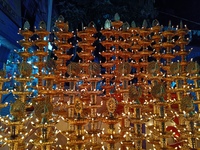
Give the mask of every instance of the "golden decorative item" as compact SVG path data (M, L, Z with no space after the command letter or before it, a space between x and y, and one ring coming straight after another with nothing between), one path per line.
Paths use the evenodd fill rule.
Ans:
M25 107L24 103L19 100L17 100L12 104L11 105L10 110L10 114L14 117L16 118L21 117L23 117L24 112L25 108Z
M30 25L28 21L27 20L24 24L23 29L25 30L29 30L30 29Z
M155 98L160 98L164 96L166 94L164 85L160 83L156 83L158 84L155 84L152 88L151 92L152 96L157 97Z
M0 70L0 109L1 109L7 106L7 103L2 104L4 103L2 103L2 98L3 94L7 94L9 92L5 90L3 90L3 86L5 82L9 81L11 79L6 78L6 67L4 63L3 68L4 69Z
M53 109L53 105L49 102L45 102L41 101L43 102L39 102L37 106L35 106L35 112L34 110L36 117L41 118L43 117L48 118L52 115Z
M196 62L191 62L193 61L190 62L187 64L187 68L186 69L188 73L193 74L200 72L199 71L199 64Z
M114 98L110 98L106 103L107 108L109 113L114 113L116 109L117 104L116 103L115 99Z
M32 65L26 62L23 62L18 65L18 66L20 74L24 77L25 76L31 76L32 72Z
M121 73L121 75L125 76L129 74L131 71L131 65L127 62L124 62L120 63L118 67L119 69L119 73Z
M138 97L139 99L142 95L142 88L139 86L135 87L137 86L131 85L129 89L129 98L131 99L138 100Z
M93 62L89 64L89 73L92 75L96 75L100 74L101 70L101 68L99 64L94 62Z
M180 64L177 62L175 62L170 65L170 70L172 74L176 74L181 72Z
M56 70L56 64L55 60L54 60L50 58L48 58L45 65L45 68L48 72L52 72L53 74L54 70Z
M75 100L75 111L77 114L81 114L83 109L82 103L79 98L76 97Z
M74 76L78 74L79 73L81 69L79 64L74 62L71 62L68 66L67 72L70 76Z
M148 73L153 74L158 73L160 70L158 63L154 61L152 61L148 63L148 68L147 66Z
M194 108L193 103L192 97L188 96L184 96L183 98L182 96L181 103L181 107L182 111L184 111L188 113L192 111L193 111Z
M0 71L0 98L5 94L12 92L16 98L11 106L10 113L10 117L1 119L3 126L10 128L0 135L0 140L12 150L27 149L34 146L35 149L49 150L54 149L58 150L65 149L81 150L86 149L97 150L101 149L114 150L118 149L127 150L160 149L164 150L177 149L199 149L199 111L194 108L200 106L199 71L199 65L191 59L189 62L186 58L189 52L185 47L189 41L186 37L188 30L181 22L179 28L174 29L170 23L165 31L157 20L152 21L152 27L148 27L147 20L143 21L142 27L137 27L133 20L130 26L129 23L120 21L120 17L118 13L114 17L114 21L106 20L104 25L104 29L100 30L101 34L105 37L99 40L104 49L98 52L103 61L96 62L95 57L93 53L95 49L94 42L97 40L95 34L97 32L94 22L90 22L82 31L70 32L68 22L65 22L64 16L60 16L55 23L56 28L54 41L56 48L52 51L56 59L52 59L46 48L49 41L44 39L49 33L46 29L46 23L41 21L38 28L33 32L29 30L30 26L28 22L24 23L24 29L19 31L24 38L18 42L25 50L19 53L22 58L22 62L18 65L19 73L14 78L17 87L12 90L3 90L3 84L11 79L6 79L6 74L5 69ZM69 50L74 46L76 50L77 45L81 50L75 54L80 57L79 62L74 62L74 56L68 54ZM69 39L77 36L81 39L73 46ZM28 50L33 44L39 48L31 54ZM27 60L32 56L37 57L36 61L28 65ZM35 41L31 41L30 38L35 33L38 37ZM37 79L36 86L29 84L33 79ZM39 70L34 75L32 69L32 65ZM35 113L31 113L26 112L30 108ZM178 141L177 145L172 144L174 141ZM31 132L26 133L25 127ZM173 49L179 46L179 50ZM1 104L0 108L6 107ZM152 61L148 60L152 57Z

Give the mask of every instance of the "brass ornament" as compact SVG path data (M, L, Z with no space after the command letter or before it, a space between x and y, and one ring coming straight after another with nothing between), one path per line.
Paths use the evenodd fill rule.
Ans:
M129 74L131 71L131 67L129 63L127 62L123 62L119 64L119 72L120 74L125 76Z
M151 93L154 98L161 98L165 95L166 91L165 93L166 90L163 84L159 83L155 84L152 88Z
M104 28L109 30L111 27L111 21L107 19L105 22L104 27Z
M155 74L153 73L158 73L160 70L158 63L156 61L152 61L148 63L147 69L148 73Z
M134 28L136 28L137 27L135 21L132 21L131 23L131 27Z
M89 74L92 75L96 75L100 74L101 70L101 68L99 64L97 63L93 62L89 64Z
M181 100L181 105L180 103L182 111L184 111L188 113L192 111L193 111L194 107L193 105L193 101L192 97L188 96L184 96Z
M135 100L141 97L142 93L142 88L139 86L131 85L129 89L129 98L131 99L135 99Z
M123 23L122 28L123 31L127 31L130 27L129 23L128 22L124 22L126 23Z
M195 74L199 72L199 64L196 62L190 62L187 64L186 71L191 74Z
M59 23L60 22L64 22L64 18L61 14L58 18Z
M46 23L43 21L42 20L39 24L39 26L41 29L45 29L46 31Z
M143 20L142 27L146 29L148 26L147 20L145 20L147 19Z
M114 98L110 98L106 103L107 109L109 113L114 113L115 111L117 106L116 101Z
M18 69L19 67L19 72L22 76L23 77L27 77L31 76L32 72L32 65L26 62L23 62L19 64Z
M83 110L83 105L81 100L77 97L76 96L75 101L74 108L76 113L79 114L81 114Z
M67 72L70 76L74 76L78 74L79 74L79 73L81 69L79 64L74 62L71 62L67 67Z
M25 108L25 104L21 101L20 100L16 100L12 105L11 103L10 110L10 114L15 117L23 117L24 112Z
M170 70L172 74L176 74L181 72L180 63L178 62L173 62L170 66Z
M114 16L114 20L116 21L120 21L120 17L118 13L117 12Z
M28 21L27 20L24 24L23 29L25 30L29 30L30 29L30 25Z
M158 20L156 19L152 21L152 26L154 27L155 26L159 26L160 24Z
M54 59L48 58L45 64L45 67L47 71L52 72L56 69L56 63Z
M35 113L36 117L41 118L45 116L47 118L49 118L51 115L53 111L53 105L49 102L41 101L43 102L38 103L38 105L36 105L35 109Z

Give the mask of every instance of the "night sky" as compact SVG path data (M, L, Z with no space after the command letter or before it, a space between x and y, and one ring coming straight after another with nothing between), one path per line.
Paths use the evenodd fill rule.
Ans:
M192 30L196 30L200 29L200 12L198 8L200 8L200 0L125 0L127 1L121 0L83 0L54 0L54 5L57 10L58 14L62 14L67 20L73 24L77 23L82 22L86 25L89 21L93 21L102 25L106 18L112 20L113 14L117 12L121 15L121 20L124 21L131 22L133 19L140 26L143 19L146 19L150 21L154 19L158 19L162 25L167 25L169 20L171 20L173 25L178 25L181 19L185 25L187 23L188 28Z
M181 20L186 24L187 24L188 28L192 30L199 30L200 28L200 0L155 0L155 9L157 9L158 13L158 19L165 24L166 24L168 20L172 20L173 23L176 24Z

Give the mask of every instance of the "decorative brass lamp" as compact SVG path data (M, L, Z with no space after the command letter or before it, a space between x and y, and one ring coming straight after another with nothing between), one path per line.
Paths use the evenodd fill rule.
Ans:
M0 104L0 109L1 109L7 106L6 102L5 104L2 104L2 95L6 94L9 92L5 90L3 90L3 86L5 82L9 81L10 79L9 80L6 76L6 72L5 63L2 70L0 70L0 99L1 103Z
M52 59L46 48L49 41L44 39L49 33L44 22L40 22L39 28L33 32L29 31L29 25L27 21L23 30L20 30L20 34L25 38L18 43L25 49L18 54L22 57L22 61L19 65L19 74L14 75L17 83L17 88L12 90L17 99L11 106L10 113L10 118L1 119L2 124L9 126L9 130L4 132L0 137L3 142L8 145L11 150L25 149L35 145L35 149L48 150L54 149L59 150L84 150L82 149L95 150L101 149L114 150L118 149L127 150L160 149L164 150L177 149L198 149L200 132L199 117L199 112L195 108L200 106L200 96L199 65L191 59L189 62L186 58L189 52L185 47L189 41L186 37L189 30L180 23L180 27L176 29L172 27L170 21L167 29L163 31L162 27L157 20L154 20L150 29L145 19L141 28L136 26L134 20L130 25L126 22L120 21L120 16L116 14L113 21L106 20L104 29L100 30L103 38L99 39L95 39L94 34L98 32L92 22L81 31L69 32L68 22L64 22L64 18L61 15L55 23L56 30L54 32L55 38L52 42L57 48L51 52L56 56ZM34 88L35 96L30 99L34 110L32 114L26 114L27 103L27 99L32 93L26 83L31 82L32 78L37 78L38 82ZM95 46L93 45L96 40L104 47L99 53L102 61L96 63L93 54L95 50ZM0 71L0 98L9 91L2 91L3 83L9 81L5 75L5 71ZM79 62L73 62L72 55L68 53L70 49L79 47L82 50L76 53L80 59ZM27 60L33 56L38 58L34 64L38 69L38 73L32 75L32 64L27 63ZM68 41L72 38L76 39L77 36L80 40L74 45ZM37 50L32 53L29 52L29 48L34 45L37 46ZM29 39L32 35L38 36L34 42ZM62 129L58 129L58 122L62 120ZM25 128L31 128L29 133L25 134ZM0 108L5 107L1 103ZM27 125L30 121L32 125ZM174 120L178 117L178 121Z
M14 78L16 82L15 84L16 86L17 87L12 90L11 90L16 99L13 103L10 104L10 114L11 116L7 118L4 118L4 124L9 128L8 130L8 134L5 133L4 142L8 144L9 148L13 150L20 150L25 149L26 145L25 144L26 136L29 135L27 130L26 124L28 121L27 117L25 113L25 109L27 104L27 97L29 97L31 93L28 89L27 84L27 83L31 81L30 74L31 76L32 70L32 66L26 62L28 57L32 56L31 55L28 51L28 49L31 45L33 43L31 43L29 38L32 34L33 33L29 31L29 24L27 21L24 26L24 30L20 30L20 34L25 38L19 42L24 48L24 51L19 53L19 54L22 58L22 62L18 65L19 73L19 74L16 73L14 77ZM2 94L6 94L5 91L1 91L1 97L3 95ZM4 78L3 82L8 81L8 79ZM2 76L6 76L4 72L2 72ZM2 84L1 86L1 90L2 90Z

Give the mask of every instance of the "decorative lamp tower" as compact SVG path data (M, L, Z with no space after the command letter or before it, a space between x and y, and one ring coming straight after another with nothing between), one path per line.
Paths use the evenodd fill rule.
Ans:
M111 96L111 90L115 89L114 88L114 84L112 83L111 83L114 77L114 68L115 62L113 58L111 58L115 56L115 52L112 48L112 47L114 44L114 42L111 37L113 31L110 30L110 25L111 25L107 20L105 23L105 29L101 31L102 33L106 38L106 40L101 42L103 44L102 45L107 49L100 54L104 57L105 57L105 62L100 63L105 70L104 74L102 74L102 76L105 81L104 85L101 87L103 88L105 92L105 96L102 97L102 100L105 101L108 113L109 114L104 113L103 115L102 113L102 122L107 126L107 130L106 131L102 131L101 137L102 141L106 142L108 150L112 150L116 149L116 143L121 140L120 135L120 129L118 132L115 127L117 123L119 123L121 118L118 118L116 113L115 113L117 105L117 101L112 97ZM119 28L123 23L117 19L118 15L115 16L116 24L113 24L112 22L113 28L114 27L118 30Z
M133 119L132 115L133 111L132 106L132 97L130 97L130 86L132 77L130 76L131 70L130 58L128 57L132 55L130 48L132 46L132 42L131 37L133 36L131 30L128 29L130 29L130 25L126 22L127 23L123 23L122 28L120 35L120 36L122 39L119 43L119 49L118 56L115 56L119 58L115 60L116 62L116 68L115 72L117 73L119 80L121 84L120 85L116 85L117 87L116 91L122 95L122 101L120 102L118 102L118 104L123 106L123 108L121 126L123 126L122 130L123 140L121 140L122 149L133 149L134 145L133 139L134 135L134 127L131 126L131 123Z
M59 90L60 90L54 98L55 98L54 105L55 103L56 110L55 108L56 113L61 114L64 116L62 117L67 117L64 115L67 115L66 110L67 112L67 101L64 97L64 90L66 89L65 84L67 82L66 79L66 74L68 69L67 66L67 61L69 61L71 59L72 55L68 55L67 53L70 48L72 48L72 44L67 41L73 36L72 32L69 32L68 29L68 22L65 23L64 20L63 16L59 16L58 20L56 21L55 26L56 26L58 31L54 31L56 36L56 37L53 42L56 45L57 49L53 51L56 57L55 64L56 62L56 68L55 73L57 78L56 81L56 85L58 89Z
M2 71L1 69L0 72L0 109L1 109L7 106L7 104L3 104L2 101L2 97L4 94L8 94L8 91L3 89L4 83L5 83L10 80L10 78L9 80L6 76L6 69L4 64Z
M32 121L32 125L36 130L35 134L36 136L34 140L30 138L30 141L34 146L43 150L50 150L52 147L53 143L55 143L54 135L53 131L55 127L55 123L53 119L52 120L53 105L52 103L53 97L57 92L55 88L54 90L55 78L56 78L54 73L55 67L54 63L50 63L49 57L48 56L48 52L45 47L47 47L48 43L48 41L44 38L49 35L49 33L46 29L46 23L42 21L41 21L39 25L39 29L35 29L35 30L34 34L38 37L37 38L34 42L34 44L39 48L34 52L34 56L36 56L38 61L34 63L38 68L38 73L33 75L38 79L38 82L36 86L37 94L35 98L33 98L34 106L35 120L37 121L33 122Z
M27 83L31 81L30 77L32 73L32 65L27 63L27 59L32 55L28 52L29 47L33 45L32 44L30 40L31 35L32 37L32 32L28 31L30 26L28 22L25 22L23 31L20 28L19 34L20 34L25 38L18 43L23 47L24 47L24 51L20 52L19 54L22 58L22 62L18 65L19 73L20 74L14 74L14 76L16 88L13 89L12 92L16 99L14 103L10 104L10 114L11 116L5 121L6 127L10 128L8 136L5 136L4 141L4 142L8 144L9 148L9 149L16 150L21 150L26 148L25 141L28 135L28 132L26 131L25 122L27 122L28 117L25 113L25 108L27 104L27 97L29 97L31 93L27 87ZM8 80L7 78L4 79Z
M100 65L98 63L92 62L94 59L93 54L94 48L93 44L95 40L94 35L96 32L96 30L93 22L90 22L88 26L82 31L78 31L78 35L83 40L79 42L79 45L82 49L82 51L78 54L82 61L80 64L81 68L81 72L79 75L82 81L83 82L79 85L79 89L81 92L81 102L82 100L84 104L85 102L85 117L87 117L89 121L88 125L87 133L93 138L89 139L90 143L86 145L86 148L95 149L101 149L101 144L97 141L99 141L100 131L100 121L98 117L98 110L101 106L97 100L97 96L101 94L101 91L97 90L97 84L101 79L100 77L101 69Z
M147 24L145 19L144 19L142 28L136 30L134 35L131 38L133 42L133 44L131 47L132 52L134 53L132 57L133 61L132 65L135 69L135 77L137 78L137 82L135 82L130 86L129 93L129 97L131 101L131 108L133 111L130 117L131 124L133 124L134 133L132 133L132 141L134 141L134 148L137 149L142 149L144 148L143 144L143 140L147 139L146 138L145 135L144 126L145 122L146 122L144 110L148 110L144 102L149 100L148 89L147 74L148 56L150 56L152 52L148 49L150 42L149 36L150 32L149 28L147 28Z
M194 99L196 99L198 104L198 93L195 92L196 90L193 90L193 86L191 89L192 84L194 83L194 89L199 85L195 84L196 80L194 79L198 76L197 74L199 67L197 63L192 61L188 63L186 60L186 56L188 55L189 51L186 50L185 47L188 43L188 38L187 40L185 36L187 35L188 31L187 27L183 27L182 22L180 22L180 28L176 30L176 35L179 37L176 43L180 48L176 53L180 58L179 62L175 63L177 64L170 69L176 73L173 77L175 78L174 81L176 83L176 87L174 89L177 95L177 103L179 107L178 113L180 117L180 122L178 126L177 126L180 130L181 134L182 133L180 137L185 141L187 142L187 145L184 141L182 144L182 148L187 148L196 149L197 147L197 138L199 135L199 131L198 133L199 126L194 125L199 123L199 118L197 112L195 112L195 103ZM189 77L192 76L197 76L193 78ZM194 91L195 94L193 94Z
M90 84L90 87L88 93L90 96L90 100L88 105L89 105L88 107L90 111L90 113L88 116L90 117L90 121L88 125L88 131L87 129L88 134L93 138L89 140L91 144L89 144L90 148L95 149L101 149L101 145L102 146L99 141L99 138L101 130L101 119L98 117L101 115L98 110L102 107L98 101L97 98L102 92L97 89L97 83L102 79L99 77L100 71L101 73L101 68L99 64L94 62L90 62L89 67L89 72L88 72L90 76L89 76L87 80Z
M140 150L149 148L154 149L168 150L173 149L198 149L200 122L199 116L200 98L199 65L192 60L188 61L187 56L190 52L185 48L189 41L186 37L189 30L180 23L180 27L176 29L172 27L170 21L167 30L163 31L158 21L154 20L150 29L147 25L147 21L144 20L142 27L136 27L135 22L131 22L131 27L127 22L123 23L117 13L112 21L106 20L104 27L100 32L103 34L97 34L93 21L81 31L69 32L68 22L64 22L64 18L61 15L55 23L56 29L54 32L55 37L52 42L56 47L50 56L47 49L48 42L45 38L50 34L46 29L46 24L42 21L37 29L33 32L29 31L29 23L25 22L24 29L19 32L25 38L18 43L25 49L18 54L22 57L22 61L18 66L19 70L14 76L16 88L12 90L16 100L11 104L10 117L1 119L2 123L8 127L8 134L0 137L4 143L8 145L11 150L24 150L27 142L28 147L33 146L37 149L45 150L56 149L73 149L77 150L88 149L105 149L110 150L121 149ZM99 37L102 48L99 53L102 60L98 63L93 55L98 49L94 48L95 37ZM9 92L3 90L3 84L10 80L6 78L5 71L1 69L0 74L0 99L2 99L2 95ZM36 57L37 61L33 63L38 69L37 74L32 74L32 64L27 63L31 56ZM30 100L32 103L34 115L26 116L25 111ZM39 81L38 82L32 93L29 88L28 83L31 82L31 76ZM35 134L31 138L29 143L27 141L29 134L25 132L26 127L33 128ZM76 58L80 58L79 62L75 62L70 53L72 49L74 53L77 49ZM61 118L65 125L60 130L57 124ZM32 54L30 51L31 46L38 47ZM31 120L32 126L24 124ZM170 143L178 141L177 146ZM36 37L36 41L31 41L34 37ZM61 140L56 140L62 137L66 137ZM80 38L80 41L72 41ZM56 145L62 141L62 145ZM0 108L6 106L1 104ZM72 43L76 43L73 48ZM33 94L33 98L29 95Z

